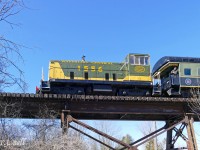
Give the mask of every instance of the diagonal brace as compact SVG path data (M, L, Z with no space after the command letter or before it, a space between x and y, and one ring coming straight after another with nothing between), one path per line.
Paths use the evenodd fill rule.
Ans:
M98 130L80 121L74 118L70 115L67 115L67 121L68 119L70 123L71 122L77 123L77 124L86 128L89 130L90 130L100 135L113 141L129 149L129 150L133 150L136 148L131 146L130 145L119 140L113 137Z

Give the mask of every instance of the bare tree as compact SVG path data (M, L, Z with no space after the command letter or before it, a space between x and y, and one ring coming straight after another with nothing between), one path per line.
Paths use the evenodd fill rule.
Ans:
M17 85L23 92L26 88L26 85L23 76L23 72L20 68L19 65L17 65L19 61L23 60L21 55L20 52L20 48L23 46L16 43L11 40L7 39L3 33L0 33L0 93L5 87L9 87L15 85ZM20 25L13 22L12 21L12 17L18 14L24 7L24 5L23 0L0 0L0 25L7 24L12 28L15 26Z
M141 125L143 126L140 126L140 130L145 137L147 135L154 131L153 124L153 122L146 122ZM154 140L153 139L145 143L145 150L154 150Z
M13 149L14 147L15 146L9 143L13 143L13 141L20 141L23 137L23 130L20 126L16 124L12 118L16 118L20 117L21 109L21 103L14 102L6 100L0 100L0 141L1 139L0 149L5 149L5 150L9 149ZM2 144L3 143L5 144Z
M65 150L63 149L72 150L76 149L79 150L83 150L87 149L89 150L89 148L86 142L76 131L74 132L70 129L66 135L62 135L62 130L60 127L60 121L57 120L57 115L59 114L52 109L49 109L49 107L44 105L45 106L40 107L38 114L35 116L37 120L26 123L23 124L27 130L26 129L27 133L30 133L28 137L30 137L27 141L25 147L24 145L23 149L28 150L33 150L37 149L46 150L46 149L53 150ZM45 118L49 118L50 119L45 119Z
M157 138L157 140L152 139L150 140L149 141L145 143L145 150L153 150L157 149L158 150L163 150L165 149L164 145L165 147L166 143L165 145L166 139L161 139L161 140L160 142ZM149 122L145 122L141 125L140 125L139 129L142 133L144 136L145 136L153 132L154 130L155 132L155 122L151 121L147 121Z
M90 149L87 143L83 140L82 140L78 137L73 136L65 135L64 136L60 134L56 135L58 134L55 132L51 132L52 136L52 138L44 143L40 141L34 141L25 143L27 144L22 148L25 150L33 150L37 149L44 150L66 150L64 149L69 150L90 150ZM58 130L57 131L58 133L62 133Z
M131 135L127 134L126 135L122 137L122 141L125 143L130 144L134 141ZM124 146L119 145L118 145L116 149L120 149ZM127 149L126 148L126 150L127 150Z
M9 87L13 85L17 85L20 89L24 91L26 86L25 82L23 78L23 72L20 68L17 62L20 60L23 60L20 51L21 45L17 44L11 40L7 39L3 33L0 33L0 92L2 92L3 91L5 87ZM12 119L4 119L7 118L19 117L21 108L20 104L16 103L14 103L11 101L0 101L0 133L1 131L0 138L3 139L12 139L16 137L16 131L12 132L15 126ZM12 29L14 26L18 26L18 24L16 24L12 21L12 17L13 17L19 13L24 7L23 2L22 0L0 0L0 27L6 25L10 26Z
M32 138L29 140L39 141L44 143L50 139L51 138L51 134L48 134L52 131L59 126L58 123L58 121L56 120L58 113L53 110L51 110L48 108L49 107L45 105L40 107L37 115L35 116L36 120L33 120L29 123L25 123L23 124L24 126L31 134L30 137ZM45 119L48 118L50 119Z
M94 124L95 128L109 135L117 138L118 137L117 132L119 135L119 131L120 131L117 126L113 124L109 121L110 122L106 121L98 121L100 122L95 122ZM100 135L96 135L96 138L106 144L112 147L116 147L116 143L112 141L107 138L104 137ZM96 142L95 143L93 142L91 142L93 147L91 147L91 149L102 150L109 150L109 148L103 145ZM96 146L95 144L96 143Z

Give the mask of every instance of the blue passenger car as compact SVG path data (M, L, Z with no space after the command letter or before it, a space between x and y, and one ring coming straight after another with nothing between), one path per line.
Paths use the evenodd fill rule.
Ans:
M200 58L186 57L172 57L167 56L163 57L159 60L157 62L154 66L152 71L153 81L154 82L153 95L175 96L190 97L193 95L193 89L197 89L200 88Z

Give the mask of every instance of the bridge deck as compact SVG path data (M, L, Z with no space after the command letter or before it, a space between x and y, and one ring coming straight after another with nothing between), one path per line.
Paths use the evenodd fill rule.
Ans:
M0 93L0 104L4 102L20 104L21 113L20 118L37 118L39 112L43 112L47 107L49 111L53 111L58 114L57 117L60 118L61 110L69 110L72 116L78 119L99 119L122 120L169 120L174 118L183 117L185 114L192 113L190 107L188 107L189 103L194 102L196 99L184 98L180 98L158 97L135 97L113 96L108 96L86 95L76 95L54 94L43 94L45 95L34 94L10 93ZM49 117L44 115L44 119Z

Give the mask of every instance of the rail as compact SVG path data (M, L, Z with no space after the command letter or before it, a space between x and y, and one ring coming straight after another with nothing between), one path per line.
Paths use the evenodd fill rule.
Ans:
M131 101L150 102L194 102L197 100L194 98L190 98L172 97L152 97L146 96L148 97L136 96L114 96L96 95L80 95L62 94L41 94L23 93L0 93L0 98L26 98L26 100L31 99L39 99L43 100L50 99L67 100L71 100L71 101L75 100L88 101Z

